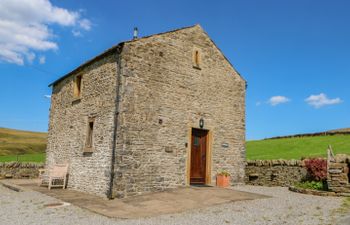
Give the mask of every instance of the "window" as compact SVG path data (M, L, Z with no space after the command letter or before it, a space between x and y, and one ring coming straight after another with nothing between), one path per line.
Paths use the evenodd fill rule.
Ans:
M75 98L79 98L81 94L82 79L82 75L79 75L75 77L74 82L74 96Z
M93 147L93 140L94 124L94 118L89 118L88 123L87 138L86 137L85 150L83 151L87 152L92 151Z
M196 136L194 136L194 146L198 147L200 144L200 138Z
M193 67L197 69L200 69L201 63L201 51L198 49L194 49L193 54Z
M195 52L195 65L199 67L199 52L197 49Z

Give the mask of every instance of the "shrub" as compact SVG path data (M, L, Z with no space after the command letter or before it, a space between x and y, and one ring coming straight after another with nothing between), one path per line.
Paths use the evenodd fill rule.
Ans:
M324 159L318 158L314 158L316 159L308 159L304 161L306 169L307 169L308 177L310 180L319 181L326 181L327 177L327 161Z
M231 175L230 174L228 171L222 170L216 174L219 175L227 177Z
M298 187L306 189L321 190L325 190L327 189L323 184L322 182L318 181L319 182L313 181L307 181L305 182L294 184Z

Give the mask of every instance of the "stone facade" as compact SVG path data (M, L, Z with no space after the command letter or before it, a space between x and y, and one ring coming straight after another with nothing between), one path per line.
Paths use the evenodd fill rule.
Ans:
M117 83L116 78L116 54L109 54L102 58L95 61L81 70L77 73L82 75L81 95L79 99L73 96L74 74L71 76L54 85L51 99L50 120L48 136L48 143L46 153L46 164L49 167L56 163L69 163L69 178L68 187L102 196L106 196L108 190L111 173L111 168L113 137L115 108ZM94 135L94 145L93 153L85 153L84 150L86 138L88 119L92 117L95 118Z
M16 179L29 178L37 178L39 174L39 169L45 168L44 167L44 165L40 163L33 163L13 162L7 162L5 163L0 163L0 179L5 178L5 179L12 178Z
M67 161L70 165L68 187L102 196L121 198L153 191L159 191L169 188L188 185L189 157L192 128L199 128L199 120L204 119L204 129L208 130L210 135L208 145L211 150L210 161L210 178L207 183L214 184L216 172L223 169L231 173L232 184L244 183L245 172L245 93L246 83L234 69L199 25L129 41L122 43L83 65L53 84L53 89L47 152L47 165ZM88 121L90 117L94 117L93 149L92 153L84 154L84 145L86 141ZM74 99L73 90L74 77L82 74L82 88L80 100ZM192 58L196 50L200 53L199 63Z
M247 161L246 168L246 176L245 180L246 184L254 185L269 186L282 186L287 187L293 185L298 182L301 182L305 177L307 173L306 169L304 165L303 161L297 160L253 160Z

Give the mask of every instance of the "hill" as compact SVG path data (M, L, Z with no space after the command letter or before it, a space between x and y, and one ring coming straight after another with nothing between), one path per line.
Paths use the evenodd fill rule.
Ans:
M350 128L343 128L341 129L336 129L323 132L311 133L306 133L291 135L283 136L279 136L270 138L266 138L266 140L271 139L292 138L299 137L322 136L340 135L341 134L350 134Z
M326 152L328 145L332 145L334 153L341 153L350 154L350 134L343 134L344 130L340 130L343 132L337 132L337 134L318 136L302 136L280 137L277 139L269 139L254 141L248 141L246 146L247 148L247 159L299 159L303 157L315 157L319 156L326 157Z
M6 128L0 128L0 161L8 161L17 159L17 155L24 155L20 157L21 161L42 161L46 147L47 137L47 133L26 131L10 129Z

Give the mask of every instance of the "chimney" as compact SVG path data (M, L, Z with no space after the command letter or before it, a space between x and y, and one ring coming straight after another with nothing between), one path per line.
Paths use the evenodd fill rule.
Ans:
M133 35L133 39L137 39L138 37L138 28L136 27L134 27Z

